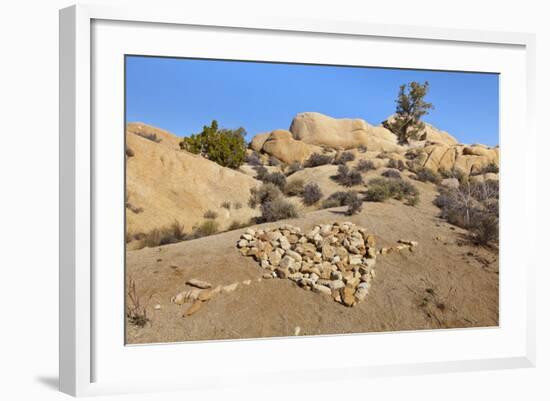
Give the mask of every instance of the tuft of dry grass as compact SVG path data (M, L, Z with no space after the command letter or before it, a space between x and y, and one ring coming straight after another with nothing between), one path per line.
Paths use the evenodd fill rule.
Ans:
M130 323L139 327L144 327L146 324L151 322L150 318L147 315L147 307L152 297L152 293L145 302L143 300L136 290L135 280L129 278L127 293L127 297L126 314L128 319Z

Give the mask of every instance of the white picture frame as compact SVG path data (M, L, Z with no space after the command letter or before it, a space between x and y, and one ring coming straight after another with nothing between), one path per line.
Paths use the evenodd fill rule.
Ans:
M80 5L60 10L60 390L74 396L179 389L200 389L216 386L245 385L252 377L257 383L281 380L326 380L352 377L357 380L379 376L522 367L534 366L535 360L534 252L527 251L520 255L518 249L529 249L532 244L519 242L515 250L500 251L502 263L516 266L521 273L510 282L507 268L502 270L501 287L501 307L513 314L517 327L504 317L499 328L480 330L450 330L443 334L430 331L376 335L371 334L346 336L346 342L357 342L368 336L371 341L386 339L394 351L404 347L401 358L372 354L372 360L345 362L339 367L327 360L314 360L309 366L280 358L281 349L292 350L298 340L305 355L325 343L340 347L342 336L221 342L209 342L208 356L221 355L221 359L234 362L212 373L207 371L212 366L196 361L194 368L186 372L186 379L149 372L150 381L114 374L124 370L116 355L126 359L127 367L143 358L145 366L174 366L177 362L176 347L183 348L191 360L205 350L204 344L126 347L113 327L113 346L120 347L116 352L106 344L109 334L102 330L99 336L96 325L109 326L101 313L103 306L94 304L94 292L102 285L104 276L95 274L96 264L103 256L97 254L93 236L104 226L100 221L103 208L97 205L96 191L102 184L98 170L97 155L108 158L117 153L103 139L98 143L94 137L95 118L102 113L91 99L103 90L92 85L93 74L111 66L94 59L105 47L106 55L124 51L114 36L106 44L105 35L132 28L137 36L144 27L157 27L141 45L149 53L157 54L152 47L157 39L174 33L171 29L190 27L217 30L219 36L235 32L266 34L266 40L277 40L277 34L304 36L328 41L334 37L353 40L371 39L392 42L407 41L438 46L444 52L444 46L454 46L457 52L470 48L484 52L486 48L501 49L512 62L502 67L511 69L500 96L508 96L514 86L519 99L501 99L502 113L519 106L515 120L502 119L503 218L510 220L502 227L535 231L535 175L526 173L535 170L535 150L524 147L513 153L505 151L516 144L510 128L521 129L528 141L534 141L534 35L519 33L493 32L390 25L377 25L354 21L322 21L264 17L242 20L226 16L186 14L184 10L169 10L152 7L113 8L108 6ZM414 353L406 354L411 343L433 345L480 343L488 345L468 353L457 346L463 357L442 354L440 359L421 360ZM113 371L103 379L100 366L113 365ZM164 44L158 53L172 52L175 44ZM453 67L451 58L448 64L441 63L437 68L465 68L464 64ZM100 288L109 299L116 286ZM470 60L470 69L482 68L482 61ZM94 23L104 26L94 42ZM524 191L511 191L513 184L521 184ZM140 23L131 27L127 25L114 27L118 23ZM106 162L110 170L122 166ZM240 375L238 379L231 375L231 367ZM116 194L112 202L123 204ZM122 298L113 294L114 305ZM122 309L113 308L119 313L122 325ZM506 166L518 165L514 172ZM119 111L120 105L107 104ZM506 244L507 232L500 237ZM294 369L285 370L285 362ZM258 356L263 359L264 365L258 363ZM514 301L506 302L510 293ZM507 308L512 302L518 308ZM420 66L411 62L407 67ZM120 184L114 179L109 185ZM400 343L402 335L408 339ZM246 365L256 363L252 369Z

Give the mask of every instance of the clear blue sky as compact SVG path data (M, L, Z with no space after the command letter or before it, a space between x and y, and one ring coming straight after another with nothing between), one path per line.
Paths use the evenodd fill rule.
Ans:
M423 119L439 128L448 131L463 143L498 144L498 74L486 74L409 70L323 66L186 59L128 56L126 60L126 122L139 121L165 129L183 137L200 131L215 118L221 127L230 128L245 127L248 140L258 133L280 128L288 129L293 118L298 112L314 111L338 118L361 118L376 126L395 111L395 99L400 85L411 81L430 82L430 90L426 99L436 107Z

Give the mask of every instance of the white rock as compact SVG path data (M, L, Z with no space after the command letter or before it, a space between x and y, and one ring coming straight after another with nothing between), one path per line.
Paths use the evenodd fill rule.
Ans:
M330 289L333 290L337 290L341 288L345 287L345 283L341 280L333 280L329 285Z
M332 291L327 287L323 285L314 284L312 288L313 291L317 293L320 293L331 296L330 295L332 294Z

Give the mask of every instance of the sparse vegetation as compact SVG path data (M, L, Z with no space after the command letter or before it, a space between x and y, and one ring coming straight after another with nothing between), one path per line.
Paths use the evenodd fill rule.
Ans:
M135 155L134 151L130 148L128 147L127 146L125 151L126 157L131 158L129 157L134 157Z
M277 158L273 156L270 156L268 162L270 166L277 166L281 165L281 161Z
M365 197L365 201L382 202L388 199L405 200L407 204L413 206L417 204L419 200L419 191L414 185L402 179L388 178L376 178L369 181Z
M452 169L440 169L439 172L440 176L445 179L450 178L456 178L459 182L463 182L467 177L465 173L461 170L453 167Z
M194 229L190 239L194 239L212 235L217 233L219 230L219 223L214 220L210 219L205 221L200 225Z
M231 202L227 201L226 201L221 204L221 207L226 209L229 210L231 209Z
M360 172L356 169L350 170L348 166L344 164L338 165L338 171L336 175L331 177L334 180L340 184L349 187L364 183Z
M345 164L348 162L355 160L355 155L352 153L348 151L349 152L344 152L339 155L333 162L335 164Z
M162 140L162 139L158 137L155 133L137 132L136 133L137 135L144 138L156 143L160 143Z
M285 173L287 177L293 174L298 171L302 170L303 169L302 165L298 162L294 162L290 164L286 170Z
M261 166L262 164L261 160L257 152L253 152L245 156L245 162L253 166Z
M313 153L304 163L304 167L309 167L307 168L315 167L323 165L331 164L333 160L333 157L329 155L321 154L317 153Z
M491 162L491 163L487 165L481 169L481 174L485 174L490 173L498 174L499 172L499 167L497 163Z
M249 201L249 207L253 208L264 203L270 202L283 196L282 195L281 191L278 187L271 183L264 183L258 188L252 188L250 191L251 195Z
M302 197L303 199L303 203L306 205L312 205L316 203L321 199L323 195L320 186L315 183L308 183L303 189L303 193Z
M416 177L417 180L423 182L430 182L435 184L439 184L440 183L442 179L439 173L435 172L434 171L430 169L425 167L421 167L415 171Z
M355 197L358 197L357 192L353 191L339 191L332 194L326 199L322 203L322 208L326 209L327 208L337 207L342 206L347 206L352 203Z
M399 92L396 101L396 113L394 117L391 121L384 121L383 125L397 136L400 143L406 143L409 138L416 139L420 139L419 135L426 125L420 120L424 115L428 114L430 109L433 109L433 105L425 101L424 99L428 92L429 86L428 82L421 84L417 82L410 82L409 84L400 86Z
M207 219L216 219L218 217L218 213L212 210L208 210L204 213L203 217Z
M159 229L155 229L146 234L143 235L142 241L142 245L146 247L155 247L165 245L182 241L188 238L184 231L184 226L177 221L174 221L171 225Z
M472 183L468 181L462 182L458 188L448 188L440 187L438 196L434 202L441 210L441 217L445 219L452 224L470 230L473 243L486 245L492 242L498 242L499 212L499 185L498 181L492 180L477 183Z
M225 167L236 169L242 165L245 159L246 149L245 137L246 133L242 127L235 130L223 129L219 129L217 121L213 120L210 126L204 126L201 133L192 135L183 139L180 143L180 148L196 154L199 154Z
M152 294L148 297L146 301L143 301L141 297L138 293L136 289L136 285L134 279L129 279L127 293L126 315L130 323L136 326L140 327L144 327L148 323L150 323L150 319L147 315L147 305L150 301L152 297Z
M260 208L262 214L258 221L259 222L270 222L285 219L294 218L299 216L293 204L284 199L279 197L271 201L266 202L261 204Z
M361 212L362 208L362 201L356 192L350 192L346 200L346 201L348 208L345 213L350 216L358 213Z
M127 193L126 192L125 199L125 208L129 209L131 211L136 214L142 213L145 210L141 207L137 207L130 202L130 195Z
M246 227L250 224L246 222L241 222L237 220L233 220L229 226L228 229L228 231L230 231Z
M356 170L360 172L365 172L373 170L377 169L376 168L374 164L371 160L359 160L358 164L357 162Z
M236 208L237 210L242 208L242 203L240 202L235 202L233 206L235 210Z
M301 196L304 191L304 180L300 179L294 179L286 183L284 190L285 195L290 196Z
M269 173L263 177L262 181L265 183L271 183L278 187L278 188L282 190L285 188L286 182L286 176L283 174L279 172L272 172L274 173Z
M361 145L357 148L358 152L362 153L366 153L367 151L367 147L365 145Z
M401 171L405 170L406 166L404 162L401 160L394 159L390 159L388 162L387 167L389 168L396 169L400 171Z
M387 178L402 179L402 177L399 171L395 169L386 169L382 174L382 176Z

